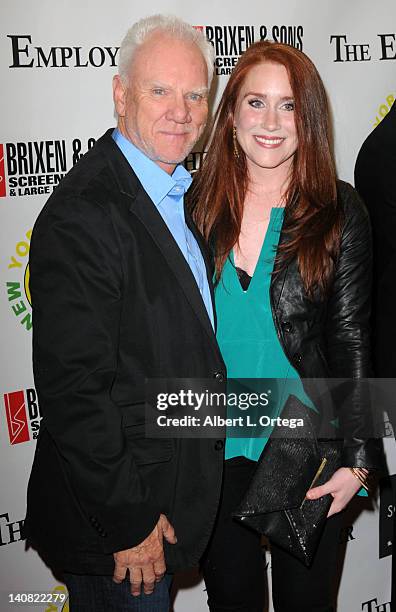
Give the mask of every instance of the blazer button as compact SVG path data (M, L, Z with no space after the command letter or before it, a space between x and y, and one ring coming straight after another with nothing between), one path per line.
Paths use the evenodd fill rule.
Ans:
M294 362L297 364L299 364L302 360L302 355L298 353L295 353L293 357Z
M289 321L286 321L282 322L281 326L284 332L288 333L292 332L293 328L293 326L291 322Z
M224 442L221 440L217 440L215 444L215 450L219 451L223 449L224 447Z
M219 382L224 382L225 378L224 373L221 371L216 371L213 376Z

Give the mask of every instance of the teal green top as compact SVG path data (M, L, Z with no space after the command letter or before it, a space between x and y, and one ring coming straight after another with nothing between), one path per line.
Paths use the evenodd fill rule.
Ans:
M260 378L289 379L278 383L276 401L269 416L278 417L289 394L293 393L303 402L313 408L312 403L305 393L297 371L292 367L285 354L278 338L271 310L269 290L275 255L283 220L283 208L272 208L268 227L254 273L247 290L242 289L234 264L232 251L222 271L222 276L215 292L217 319L217 338L227 369L228 378ZM254 437L246 438L228 437L226 441L225 454L226 459L241 455L253 460L258 459L268 439L267 437Z
M315 409L311 401L305 392L297 371L291 365L284 353L276 332L270 302L270 284L275 255L283 220L283 208L272 208L270 220L256 267L247 291L242 289L235 267L232 252L226 262L215 295L217 315L217 338L227 369L228 378L272 378L283 379L278 386L275 407L269 416L274 417L279 415L289 394L292 393L308 406ZM254 460L258 459L269 437L254 437L246 438L228 437L226 440L225 459L241 456ZM362 487L358 495L367 496L366 492Z

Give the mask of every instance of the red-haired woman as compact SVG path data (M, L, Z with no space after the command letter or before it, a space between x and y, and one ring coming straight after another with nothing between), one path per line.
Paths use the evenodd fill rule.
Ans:
M218 326L217 335L230 378L308 378L358 378L368 376L369 358L368 328L371 261L370 230L366 211L353 188L337 179L331 148L329 109L324 87L316 68L305 54L287 45L258 41L242 55L227 84L216 115L216 128L206 157L193 188L192 203L196 223L214 250ZM340 527L340 512L359 489L369 470L378 468L379 452L374 441L363 439L362 424L365 420L364 408L357 397L353 397L340 417L342 428L349 433L343 444L343 466L323 485L310 490L306 497L313 499L331 493L333 499L324 531L312 565L309 569L287 552L272 545L272 593L276 612L333 610L333 586ZM259 535L233 520L230 514L241 501L254 466L265 444L265 439L226 439L226 461L222 500L216 526L203 566L210 611L262 611L265 599L262 552Z

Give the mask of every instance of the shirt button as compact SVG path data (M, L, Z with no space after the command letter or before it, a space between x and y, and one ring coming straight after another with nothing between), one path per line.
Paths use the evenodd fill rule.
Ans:
M293 357L294 362L297 364L301 363L302 359L302 355L298 353L295 353Z
M219 451L223 449L224 447L224 442L221 440L217 440L214 447L216 451Z
M224 382L225 378L225 376L223 372L221 371L216 371L213 376L219 382Z
M281 326L284 332L289 333L293 330L293 326L291 322L289 321L285 321L283 322L282 322Z

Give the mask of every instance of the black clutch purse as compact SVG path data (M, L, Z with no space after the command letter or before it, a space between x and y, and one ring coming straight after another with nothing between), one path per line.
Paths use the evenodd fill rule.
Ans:
M282 411L281 419L302 419L304 426L291 429L282 425L277 426L267 443L258 461L257 466L241 504L233 513L234 517L267 537L273 542L298 558L307 566L311 564L321 535L332 500L332 495L327 495L317 500L306 500L305 496L308 489L326 482L341 465L342 441L332 440L318 440L316 436L316 413L308 408L293 395L290 395Z

